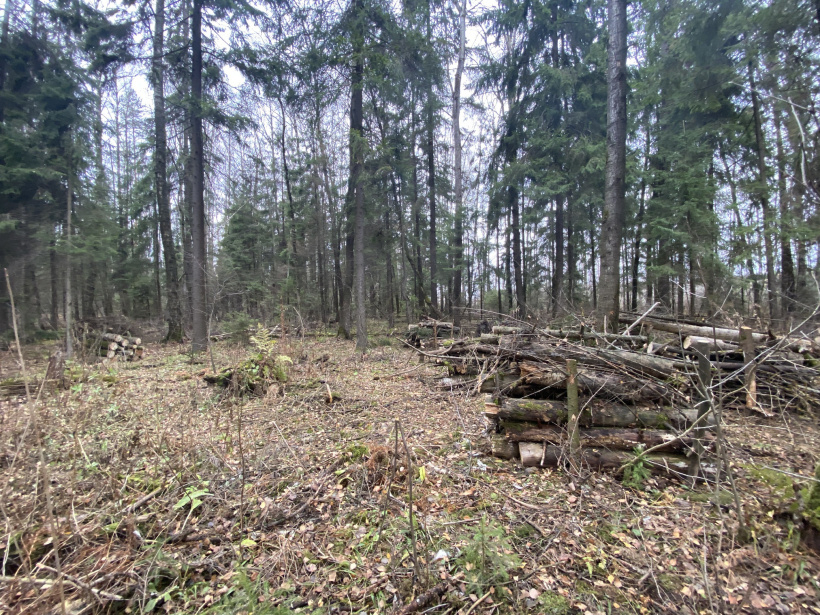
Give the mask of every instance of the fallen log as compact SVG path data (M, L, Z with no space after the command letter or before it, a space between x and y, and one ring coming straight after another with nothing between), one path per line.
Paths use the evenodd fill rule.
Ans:
M664 408L660 409L628 406L594 401L587 404L583 401L580 424L585 427L636 427L660 429L669 428L683 429L692 424L697 418L697 409ZM530 400L505 398L500 405L493 403L492 398L485 405L485 416L491 419L562 425L567 423L567 408L565 402L550 400ZM714 420L711 414L706 420L706 427L712 426Z
M567 451L562 447L539 442L520 442L519 447L522 464L526 467L543 467L556 466L566 458ZM594 448L582 448L580 452L581 463L588 465L592 470L619 470L625 465L636 459L636 455L623 451L612 451ZM688 475L688 464L685 455L671 453L659 454L654 453L642 457L642 462L645 468L656 474Z
M603 428L596 427L579 430L581 448L600 448L631 451L642 444L646 449L658 446L658 452L683 452L692 444L692 437L679 438L672 432L663 430L614 428ZM553 425L536 426L530 423L501 420L499 426L509 442L546 442L550 444L559 445L569 441L566 429Z
M694 348L698 344L706 344L710 351L736 352L740 350L738 345L721 339L717 339L709 337L689 336L683 340L682 347L686 349Z
M520 381L520 377L517 374L496 372L484 377L481 381L479 388L479 391L485 393L490 393L498 390L502 391L507 390L515 386Z
M655 330L681 335L683 337L693 336L707 338L713 340L717 339L732 342L741 342L741 335L739 329L733 329L691 324L680 323L654 318L649 318L644 322L651 323ZM774 338L768 334L752 332L752 339L757 343L764 343ZM632 322L628 318L623 320L625 322Z
M582 332L578 330L546 329L535 330L540 335L550 338L570 340L601 341L616 343L618 342L633 345L643 345L649 341L648 336L615 334L610 333Z
M607 373L591 370L581 370L578 375L578 383L581 390L591 395L601 396L612 399L619 399L632 402L670 400L673 396L674 392L661 383L646 380L624 373ZM530 362L520 362L519 367L522 383L537 385L546 388L565 388L567 376L564 372L549 367L541 368L538 363Z
M652 355L624 350L612 349L614 350L598 350L596 355L614 364L621 364L643 374L657 378L666 379L673 375L679 367L686 365L681 362Z
M519 447L517 442L512 441L503 434L496 434L498 433L490 435L491 453L494 457L507 460L519 458Z

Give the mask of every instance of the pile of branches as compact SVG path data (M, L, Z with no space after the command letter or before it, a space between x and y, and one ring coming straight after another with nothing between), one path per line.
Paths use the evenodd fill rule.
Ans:
M639 335L599 333L582 327L567 330L498 326L477 338L457 340L441 348L422 352L448 368L448 377L442 380L442 386L489 393L484 411L496 456L521 459L524 465L557 465L565 455L573 413L568 394L570 379L568 359L578 366L572 381L580 396L578 420L580 456L592 467L622 469L642 450L651 449L653 457L640 460L653 471L664 471L687 476L692 470L692 452L697 452L697 468L714 441L710 431L717 422L713 412L701 410L715 406L747 408L766 414L785 409L809 409L820 404L820 371L810 364L815 355L811 340L799 346L801 353L795 352L798 340L749 332L745 356L738 344L715 337L730 334L713 327L712 344L697 336L655 339L651 328ZM754 391L754 401L750 406L750 390Z
M647 403L691 408L697 382L696 372L697 346L705 343L712 370L712 396L725 408L749 408L766 414L786 410L810 412L820 405L820 370L815 362L820 356L820 341L783 338L752 332L753 354L748 360L738 345L719 336L738 339L739 331L712 328L712 341L679 330L677 339L667 335L662 340L652 336L655 330L648 335L603 334L581 328L564 330L505 327L495 326L492 334L482 334L480 338L458 340L448 346L426 353L448 367L449 377L441 383L448 388L466 388L524 398L550 398L552 390L564 389L566 380L566 359L578 360L580 391L591 399L634 404ZM748 405L748 375L751 370L754 376L756 399L754 407Z

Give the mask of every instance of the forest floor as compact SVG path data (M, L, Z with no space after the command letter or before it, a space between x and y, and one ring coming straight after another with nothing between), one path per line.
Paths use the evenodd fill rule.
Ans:
M225 342L215 344L212 355L193 362L180 346L149 345L143 362L76 366L70 390L43 391L39 401L26 403L25 397L0 399L0 613L172 612L197 613L521 613L820 613L820 557L802 541L796 507L820 457L818 416L727 416L727 438L747 527L742 541L732 492L654 478L629 488L609 474L528 469L488 456L481 397L437 388L445 369L424 362L383 329L364 358L350 344L329 336L280 341L275 352L291 357L286 382L272 386L264 397L236 397L203 382L202 375L248 357L249 349ZM42 375L51 346L27 346L28 371ZM15 353L0 353L0 381L17 371Z

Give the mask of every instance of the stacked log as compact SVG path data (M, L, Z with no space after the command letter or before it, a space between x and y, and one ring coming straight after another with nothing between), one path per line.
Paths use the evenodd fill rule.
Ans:
M406 338L411 345L417 348L421 348L428 340L436 340L440 338L450 338L458 335L460 328L456 326L451 322L440 321L428 318L422 320L417 324L412 324L408 325L408 332Z
M722 407L773 414L776 410L819 407L820 372L811 362L820 346L813 338L780 337L749 331L686 324L674 331L678 339L654 339L650 320L645 335L603 334L581 328L569 330L526 327L498 327L475 338L458 340L444 348L425 353L449 369L444 386L488 393L484 411L495 456L520 459L527 466L557 465L572 456L574 462L595 468L621 470L634 460L639 449L651 449L651 455L639 457L649 470L679 475L705 471L699 460L708 457L713 440L714 416L708 403L719 395ZM579 395L577 419L573 419L573 397L569 392L572 387ZM671 324L662 321L663 330L673 334ZM711 390L700 383L713 382Z
M96 349L100 355L108 359L122 359L128 361L136 361L142 359L144 354L144 349L141 338L137 337L130 337L113 333L101 333L94 337L90 342L92 348Z

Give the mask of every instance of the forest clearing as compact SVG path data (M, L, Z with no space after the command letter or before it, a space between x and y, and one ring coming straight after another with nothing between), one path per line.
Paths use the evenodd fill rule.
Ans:
M0 615L181 613L197 615L396 615L820 613L820 0L3 0L0 4L0 559Z
M32 402L19 394L4 397L0 416L3 534L0 612L376 613L704 613L820 613L818 538L802 515L820 449L817 414L785 409L773 415L726 407L722 434L736 485L693 484L673 477L634 472L631 481L586 466L537 469L491 456L492 442L484 417L484 394L451 385L447 366L425 358L380 324L364 356L326 330L275 339L256 330L250 343L224 338L195 360L178 345L145 344L143 361L74 362L67 388L31 388ZM267 377L267 388L249 394L208 384L203 377L259 359L266 352L281 368ZM44 373L53 344L23 347L32 383ZM18 373L16 353L2 352L2 378ZM740 528L734 493L738 495L745 526Z

